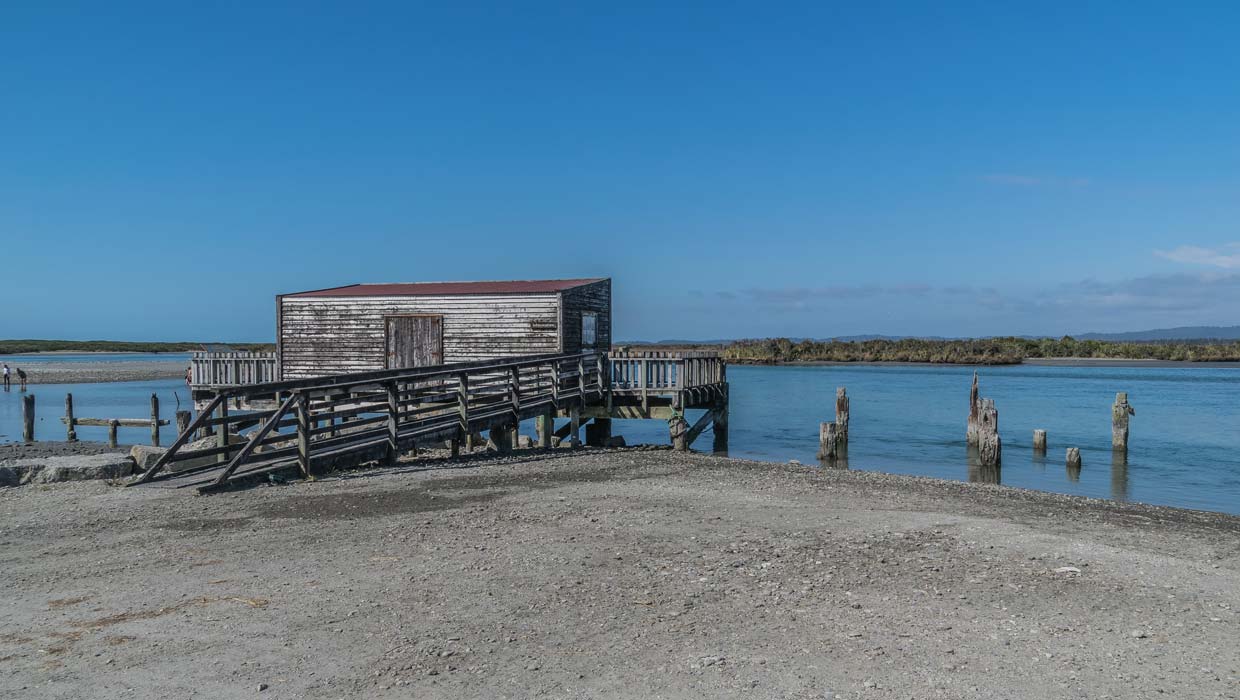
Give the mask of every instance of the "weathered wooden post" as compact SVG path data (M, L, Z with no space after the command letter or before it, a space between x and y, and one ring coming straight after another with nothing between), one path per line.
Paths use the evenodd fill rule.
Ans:
M1073 447L1068 447L1066 454L1066 466L1071 469L1074 468L1079 470L1082 466L1082 462L1079 448Z
M729 403L726 396L717 403L714 409L714 415L712 429L714 437L713 440L712 451L717 454L727 454L729 448L728 439Z
M846 445L848 441L850 412L849 407L849 399L846 393L846 387L838 387L836 394L836 406L835 411L836 421L840 441Z
M672 444L674 450L681 451L688 451L688 446L687 438L688 426L687 422L681 413L676 413L668 420L669 432Z
M980 418L979 393L978 372L974 371L970 393L969 403L970 407L967 419L966 438L967 444L971 446L979 446L979 440L978 425Z
M840 443L840 433L838 424L833 422L822 422L820 425L820 447L817 456L818 460L833 462L837 459Z
M1047 432L1043 429L1035 429L1033 432L1033 449L1035 453L1045 454L1047 447Z
M612 422L610 418L603 418L595 417L586 427L586 445L594 447L604 447L612 434Z
M180 410L176 412L177 435L179 436L185 433L188 429L191 419L191 412L187 410Z
M151 444L156 447L160 446L159 404L159 400L157 395L153 393L150 400L151 406Z
M506 454L510 453L512 449L511 436L512 430L506 426L498 426L490 428L488 437L499 454Z
M73 410L73 399L71 393L66 393L65 406L66 415L65 419L67 432L66 439L69 442L77 442L77 437L75 427L75 422Z
M109 420L108 429L108 445L111 449L117 447L118 441L117 434L119 425L119 421L116 419Z
M552 436L554 432L554 418L552 413L548 412L536 417L536 429L539 448L550 448L552 445Z
M570 447L577 448L581 446L580 433L580 404L570 407Z
M28 443L34 442L35 402L35 394L30 394L22 398L23 438L23 442Z
M1118 392L1112 410L1112 443L1113 449L1127 450L1128 446L1130 416L1135 414L1135 410L1128 402L1128 396L1126 392Z
M400 398L397 383L394 381L386 383L385 388L387 399L387 413L386 422L387 441L386 462L389 466L396 464L399 458L399 432L400 410Z
M981 399L977 427L979 454L979 460L982 466L990 467L999 466L1001 462L1001 441L998 431L998 415L993 399Z

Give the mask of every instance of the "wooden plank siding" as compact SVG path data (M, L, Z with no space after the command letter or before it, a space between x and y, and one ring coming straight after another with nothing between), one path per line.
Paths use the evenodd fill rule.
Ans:
M278 351L283 380L386 369L386 318L390 316L438 315L443 317L443 363L454 363L560 352L560 301L559 292L522 294L483 294L440 296L334 297L306 297L286 296L278 297ZM610 311L599 315L600 348L605 348L602 338L610 339ZM598 305L599 292L595 291L585 303ZM605 284L605 299L610 297L610 284ZM579 311L575 327L580 334Z
M580 352L592 349L608 350L611 345L611 279L605 279L597 282L580 286L560 292L561 300L561 321L563 329L563 342L560 352ZM582 314L588 311L597 313L596 342L591 348L582 348Z

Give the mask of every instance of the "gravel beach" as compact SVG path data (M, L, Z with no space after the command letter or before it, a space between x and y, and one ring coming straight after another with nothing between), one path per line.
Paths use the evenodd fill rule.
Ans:
M175 378L184 378L188 364L183 360L132 360L118 361L114 360L70 361L61 362L44 360L23 365L19 359L9 358L9 366L15 369L19 367L27 371L29 384L55 384L134 381ZM17 378L14 372L12 385L17 386Z
M1225 515L1098 501L990 486L629 449L517 453L516 457L412 462L398 468L202 496L161 488L116 488L97 482L0 489L0 630L0 698L451 698L685 698L739 696L761 698L1234 698L1240 695L1240 519Z

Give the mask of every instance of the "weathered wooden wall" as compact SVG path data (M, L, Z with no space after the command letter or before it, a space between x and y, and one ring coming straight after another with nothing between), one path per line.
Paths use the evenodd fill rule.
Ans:
M561 293L563 301L561 316L564 331L562 352L578 352L590 349L582 347L582 312L592 311L597 313L596 342L592 348L606 350L611 347L611 279L607 279L566 290Z
M442 314L444 363L452 363L559 352L560 303L558 293L524 294L379 297L281 297L279 301L279 347L282 378L287 380L332 374L377 370L386 368L386 316L408 314ZM610 341L610 311L599 315L600 342ZM610 298L609 284L605 284L605 300ZM587 295L597 303L598 291ZM575 330L580 333L579 310Z

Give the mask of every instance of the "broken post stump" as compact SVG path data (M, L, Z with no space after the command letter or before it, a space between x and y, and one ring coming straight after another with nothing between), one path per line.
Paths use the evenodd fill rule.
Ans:
M979 442L978 423L980 419L979 392L978 375L975 370L973 377L970 392L969 403L970 407L967 419L966 438L967 444L971 446L977 446Z
M835 417L840 441L846 444L848 440L850 411L849 408L849 399L846 393L846 387L838 387L836 393Z
M686 419L681 415L677 414L668 420L670 438L674 450L681 451L688 451L688 446L687 434L689 429Z
M1135 415L1135 411L1128 401L1128 396L1126 392L1118 392L1112 410L1112 443L1113 449L1127 450L1128 446L1130 416Z
M178 437L187 431L191 421L191 412L186 410L179 410L175 413Z
M1043 429L1035 429L1033 432L1033 450L1037 453L1045 453L1047 449L1047 432Z
M840 435L839 424L832 422L822 422L820 425L820 445L817 457L818 460L832 462L836 460L839 455L839 451L841 439Z
M108 445L111 449L117 447L118 440L117 435L119 425L119 421L113 418L108 425Z
M982 466L992 467L1001 465L1001 441L998 431L998 414L993 399L981 399L979 407L979 418L977 424L979 459Z
M1080 469L1082 464L1079 448L1073 447L1068 447L1066 454L1066 466L1071 469Z
M31 394L26 396L22 397L23 442L28 443L34 442L35 402L35 395Z
M77 442L73 409L73 398L71 393L66 393L65 408L66 414L65 418L67 435L65 439L69 442Z

